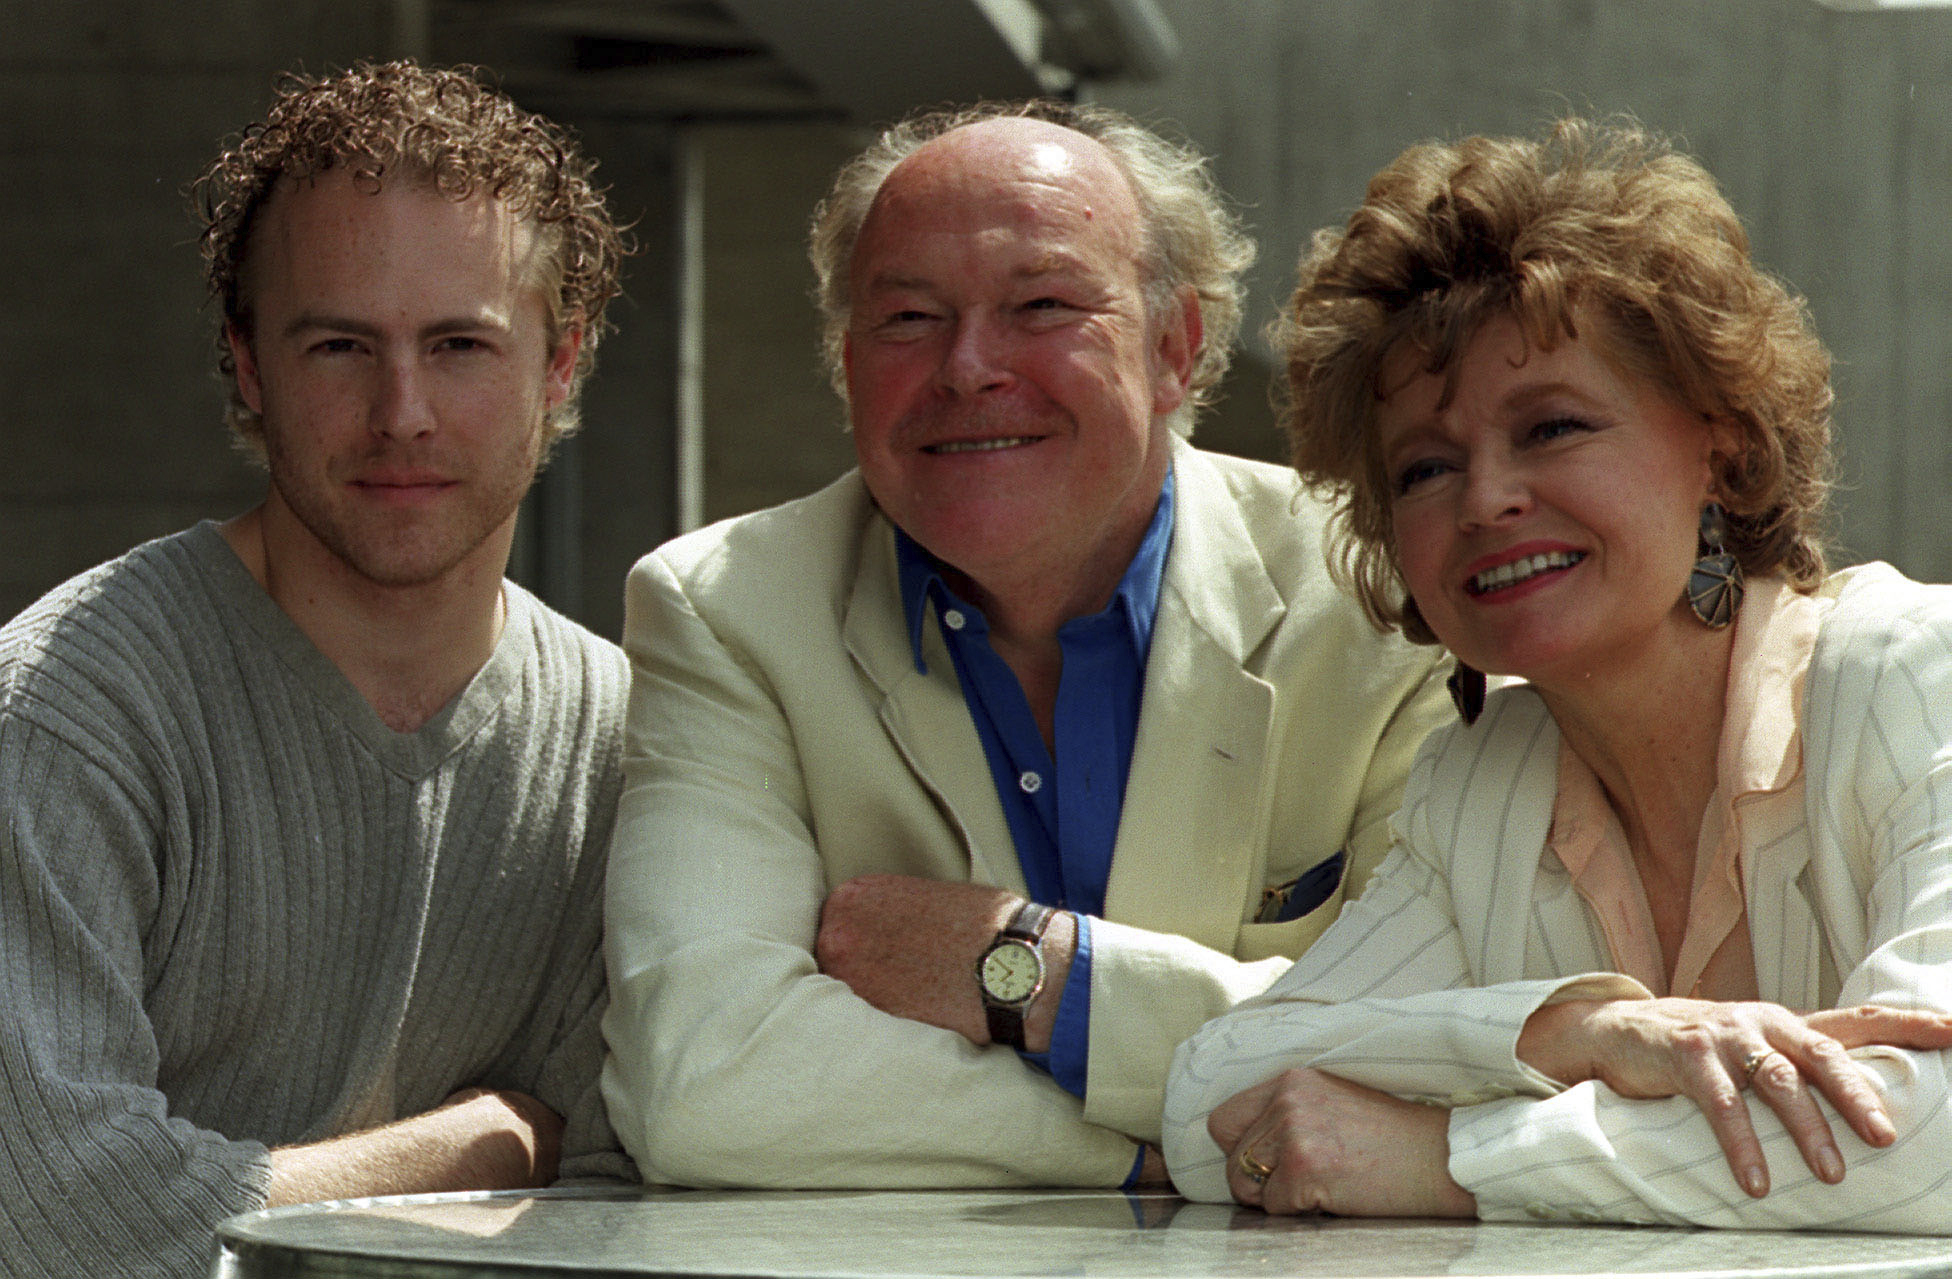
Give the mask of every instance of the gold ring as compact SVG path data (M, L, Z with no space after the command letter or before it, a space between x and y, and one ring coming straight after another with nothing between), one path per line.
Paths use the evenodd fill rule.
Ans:
M1771 1056L1776 1055L1776 1051L1772 1047L1750 1052L1743 1060L1743 1067L1745 1078L1745 1083L1752 1085L1754 1077L1762 1062Z
M1263 1185L1276 1169L1263 1163L1255 1158L1250 1148L1243 1148L1237 1162L1242 1173L1257 1185Z

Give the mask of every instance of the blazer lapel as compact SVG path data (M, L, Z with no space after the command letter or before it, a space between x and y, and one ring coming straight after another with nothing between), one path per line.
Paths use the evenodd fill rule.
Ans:
M1514 689L1494 697L1471 732L1476 742L1461 759L1463 775L1439 774L1454 790L1435 786L1429 804L1445 806L1429 815L1432 826L1452 833L1440 842L1453 857L1448 876L1457 920L1483 922L1464 931L1462 938L1474 976L1487 984L1523 977L1535 888L1556 799L1560 734L1542 700L1528 690ZM1442 802L1433 797L1440 792L1450 797Z
M1210 947L1231 953L1248 904L1261 890L1253 875L1268 810L1260 791L1272 783L1268 758L1276 695L1272 686L1244 668L1244 663L1286 612L1221 477L1191 447L1175 442L1176 515L1149 655L1138 730L1107 890L1106 914L1124 923L1185 936Z
M1743 877L1754 964L1760 997L1793 1009L1807 1010L1825 1006L1838 992L1823 990L1822 931L1804 883L1811 850L1804 830L1805 814L1801 787L1756 797L1738 805L1738 820L1743 824L1744 848L1758 853L1754 858L1744 857Z
M931 609L922 628L926 674L916 669L902 612L892 526L878 513L867 521L860 546L859 565L843 619L843 639L850 655L883 697L878 716L894 744L924 787L935 797L959 835L967 861L956 869L972 880L1024 892L1024 880L978 734L971 720L951 658Z

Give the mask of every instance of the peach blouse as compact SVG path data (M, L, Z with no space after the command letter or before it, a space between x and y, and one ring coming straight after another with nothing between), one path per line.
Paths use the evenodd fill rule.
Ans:
M1562 739L1558 765L1558 788L1547 845L1557 855L1588 905L1621 972L1641 982L1653 993L1724 1001L1756 999L1758 992L1743 890L1744 870L1786 834L1801 829L1804 792L1800 724L1804 680L1825 605L1788 587L1780 577L1753 581L1736 623L1717 764L1717 785L1703 815L1698 837L1695 876L1684 936L1673 973L1667 973L1646 895L1623 830L1596 775Z

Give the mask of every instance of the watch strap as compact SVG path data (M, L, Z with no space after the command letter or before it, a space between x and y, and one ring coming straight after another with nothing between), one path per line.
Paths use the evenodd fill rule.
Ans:
M1011 937L1027 941L1035 945L1040 943L1056 913L1055 909L1034 901L1026 900L1020 906L998 936L1000 938Z
M985 1000L985 1010L988 1033L993 1043L1006 1045L1020 1052L1025 1051L1023 1010L1019 1007L992 1002Z
M1020 1052L1025 1050L1024 1016L1029 1000L1019 1003L999 1003L978 983L985 1008L987 1027L992 1042L1007 1045ZM1026 899L985 951L985 956L998 945L1007 941L1025 942L1036 950L1056 913L1053 908ZM1039 949L1038 959L1041 965L1042 957Z

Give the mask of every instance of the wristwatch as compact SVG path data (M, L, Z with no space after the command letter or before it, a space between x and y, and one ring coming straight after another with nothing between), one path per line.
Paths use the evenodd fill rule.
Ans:
M1044 984L1045 972L1041 949L1041 940L1055 913L1052 908L1026 900L978 959L976 973L991 1040L1024 1051L1024 1014Z

